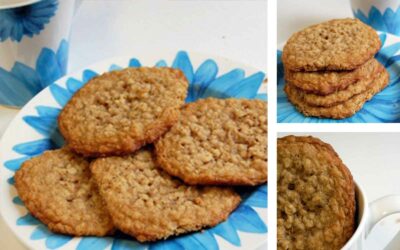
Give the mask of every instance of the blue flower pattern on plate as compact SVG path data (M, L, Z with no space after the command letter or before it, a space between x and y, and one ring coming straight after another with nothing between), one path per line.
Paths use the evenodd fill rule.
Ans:
M376 95L369 101L365 104L361 110L351 117L342 120L326 119L311 117L306 117L296 110L296 108L289 102L283 89L285 83L283 65L281 58L282 51L278 51L277 59L278 63L277 75L278 83L277 89L278 109L278 122L283 123L293 122L298 123L306 122L317 123L334 123L355 122L361 123L396 122L400 122L400 56L398 53L400 50L400 41L386 46L387 34L385 33L380 33L380 38L382 42L382 47L375 57L380 63L386 67L390 75L389 85L382 91Z
M10 71L8 71L0 67L0 105L15 106L22 106L38 93L38 92L61 77L66 73L69 46L67 40L62 40L56 52L48 48L43 48L40 53L36 61L36 67L34 69L20 62L16 62Z
M391 33L396 35L400 35L400 26L398 25L400 22L400 7L395 11L390 8L385 9L383 15L377 7L372 5L369 11L368 15L366 15L359 9L353 11L354 16L359 19L363 22L371 26L375 29L381 31Z
M37 35L44 29L44 26L50 22L51 17L53 17L58 7L58 0L42 0L40 2L22 7L0 10L0 43L8 39L8 37L11 41L20 42L24 35L30 37Z
M200 250L219 249L216 236L221 237L234 246L241 246L241 240L238 232L257 233L262 234L267 233L267 227L254 208L267 208L267 184L257 187L243 189L239 191L242 198L242 202L226 221L212 228L199 232L171 238L167 240L154 243L142 244L122 234L118 234L113 237L82 237L77 246L77 250L96 249L104 249L110 246L114 250L132 249L139 250L173 250L196 249ZM190 84L186 102L191 102L201 98L212 96L223 98L231 97L256 98L266 100L266 94L257 94L265 75L262 71L246 77L242 69L235 69L218 77L218 67L215 61L210 59L204 61L195 71L186 51L179 51L176 56L171 67L182 69ZM87 68L82 74L82 79L70 78L66 79L66 89L55 83L49 86L51 93L59 107L41 106L36 106L37 115L22 117L25 122L45 138L18 144L13 147L13 151L20 153L21 157L5 162L5 168L15 172L25 160L40 154L45 150L58 148L62 146L64 142L57 128L57 117L62 108L77 90L81 88L85 83L99 74ZM16 224L20 226L28 225L37 226L30 236L30 240L44 240L46 248L53 249L59 248L71 241L74 237L51 233L44 225L28 213L17 220ZM134 58L129 61L129 67L141 67L140 61ZM17 195L13 200L14 204L18 206L24 205ZM159 67L168 65L163 59L154 64ZM109 71L123 68L117 65L111 65ZM7 183L14 186L14 181L12 177Z

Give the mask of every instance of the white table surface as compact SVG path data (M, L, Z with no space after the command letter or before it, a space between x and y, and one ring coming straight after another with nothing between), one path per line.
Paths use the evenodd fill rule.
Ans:
M72 28L70 48L69 72L71 72L105 58L122 55L133 55L137 52L150 51L154 48L172 50L172 51L181 49L205 53L229 58L258 68L265 71L267 67L267 1L196 1L180 0L176 1L120 0L85 0L76 15ZM12 234L3 222L0 222L0 241L1 249L26 249ZM0 136L3 132L10 120L18 111L0 107Z

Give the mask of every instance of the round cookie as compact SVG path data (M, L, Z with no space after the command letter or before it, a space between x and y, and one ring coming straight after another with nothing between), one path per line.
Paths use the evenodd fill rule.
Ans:
M93 180L92 180L88 161L65 148L57 150L47 151L41 155L26 161L22 165L15 175L15 182L18 193L27 208L34 216L47 225L50 230L54 232L59 233L77 236L104 236L114 232L114 227L108 213L105 209L105 204L99 194L96 186Z
M355 229L355 186L350 172L330 145L312 137L303 137L289 136L278 139L277 148L277 157L278 161L277 174L278 209L277 214L277 238L279 250L296 249L307 249L311 246L315 249L341 249L352 235Z
M364 64L354 70L348 71L328 71L306 72L296 72L285 70L285 80L292 85L300 89L304 92L312 94L321 95L329 95L341 90L344 90L353 84L359 81L364 80L375 78L378 73L382 72L384 68L375 58L369 60Z
M106 73L91 80L72 97L60 114L58 123L61 132L71 149L86 156L94 156L117 155L131 153L146 144L151 143L162 135L177 121L179 114L179 109L184 103L188 87L188 83L183 73L179 70L168 68L155 68L142 67L138 68L130 68Z
M357 68L375 55L381 46L381 42L375 30L358 20L349 18L345 19L338 19L332 20L308 27L292 35L289 39L284 47L282 55L282 61L287 69L293 71L310 71L333 70L351 70Z
M285 85L285 91L290 102L295 105L298 110L306 116L312 116L325 118L340 119L350 117L362 108L365 103L387 86L389 79L389 75L385 69L375 80L374 80L369 89L363 92L352 97L348 100L331 107L320 107L312 106L304 102L300 95L299 91L294 88L288 87L288 85Z
M352 97L356 95L364 92L368 90L371 85L382 75L378 74L377 78L364 79L360 80L353 84L349 86L344 90L340 90L331 94L324 96L313 94L309 94L304 92L296 87L293 87L291 83L288 83L287 88L293 88L292 92L295 92L297 96L301 99L307 104L311 106L324 107L331 107L339 104L348 100Z
M157 159L161 167L171 175L178 177L188 184L221 185L256 185L267 181L267 104L260 100L230 99L221 99L207 98L188 104L183 108L179 121L163 136L156 143Z
M179 180L170 176L159 168L156 164L155 157L151 149L142 149L130 156L101 158L94 161L91 166L91 170L110 213L115 226L123 232L132 236L141 242L165 239L171 236L199 230L205 227L214 226L226 219L233 210L237 207L241 200L239 195L229 188L187 186Z

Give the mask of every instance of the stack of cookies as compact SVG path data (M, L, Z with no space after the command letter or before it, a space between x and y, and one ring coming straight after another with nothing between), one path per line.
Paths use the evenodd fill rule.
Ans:
M389 75L386 70L374 57L381 45L380 39L374 30L357 19L338 19L311 26L292 35L284 47L282 57L285 70L285 91L290 102L294 104L299 111L305 115L325 118L342 119L353 115L362 108L365 103L387 86L389 79Z
M265 102L258 100L208 98L184 105L189 83L181 71L169 68L152 68L140 67L106 73L91 80L75 94L63 109L58 120L59 128L66 141L66 146L58 150L46 151L41 155L26 161L16 173L15 180L18 193L28 210L54 232L78 236L90 235L99 236L112 235L117 229L141 242L154 241L216 225L225 220L239 204L241 199L232 186L253 186L267 182L267 108Z

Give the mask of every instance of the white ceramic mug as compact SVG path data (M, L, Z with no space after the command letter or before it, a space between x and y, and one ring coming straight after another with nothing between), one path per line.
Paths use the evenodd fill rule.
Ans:
M45 87L64 75L67 69L70 29L74 12L82 0L2 0L0 3L0 105L7 106L18 107L22 106L41 90Z
M370 203L368 203L366 195L360 185L356 184L356 193L357 215L357 228L353 235L350 239L342 249L343 250L361 250L365 249L365 242L371 231L374 226L380 221L386 217L393 214L400 212L400 195L392 195L381 198Z
M377 30L387 32L396 35L400 35L400 0L351 0L351 5L354 16L372 27Z

